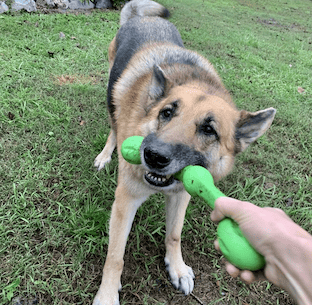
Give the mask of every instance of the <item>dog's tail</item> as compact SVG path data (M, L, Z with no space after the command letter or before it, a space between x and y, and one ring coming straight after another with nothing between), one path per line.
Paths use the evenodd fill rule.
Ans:
M121 12L120 17L120 23L121 25L125 24L128 20L136 16L150 16L169 17L170 15L169 11L164 7L156 2L149 0L132 0L125 5Z

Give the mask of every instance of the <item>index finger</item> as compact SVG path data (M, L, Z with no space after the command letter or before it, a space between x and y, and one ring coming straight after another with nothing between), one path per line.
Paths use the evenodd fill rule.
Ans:
M256 209L260 208L256 206L251 203L238 200L228 197L221 197L216 200L215 204L215 208L211 214L211 220L215 222L220 222L223 218L227 217L231 218L237 222L238 224L242 215L242 211L246 211L252 209Z

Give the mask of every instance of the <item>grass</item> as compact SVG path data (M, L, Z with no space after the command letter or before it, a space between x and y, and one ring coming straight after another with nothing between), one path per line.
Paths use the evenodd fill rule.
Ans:
M118 28L119 16L118 11L94 12L86 14L64 14L20 13L0 15L0 104L0 304L9 304L13 299L34 300L41 304L90 304L100 282L108 240L108 221L117 178L117 159L115 154L110 166L99 173L93 167L93 161L104 145L109 129L105 102L108 66L107 49ZM172 13L171 21L178 27L187 48L195 50L210 59L223 79L239 108L254 111L271 106L277 108L278 112L270 131L238 158L234 171L217 185L225 194L263 206L280 207L307 231L312 232L312 140L311 136L312 116L312 69L311 3L307 0L273 1L224 0L220 1L178 0L160 0ZM194 295L206 304L293 304L286 293L266 282L261 282L249 287L227 276L223 268L223 261L212 247L216 228L209 218L210 209L201 200L192 200L187 212L183 234L183 251L186 262L192 266L196 275ZM199 304L198 300L191 296L184 298L172 288L167 278L163 261L165 228L162 195L152 197L139 209L127 245L121 297L122 304ZM65 33L65 38L60 38L60 32Z

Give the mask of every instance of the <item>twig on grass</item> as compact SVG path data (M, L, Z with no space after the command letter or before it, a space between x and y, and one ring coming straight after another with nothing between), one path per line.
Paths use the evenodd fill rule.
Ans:
M199 304L204 305L204 304L197 296L192 293L190 294Z

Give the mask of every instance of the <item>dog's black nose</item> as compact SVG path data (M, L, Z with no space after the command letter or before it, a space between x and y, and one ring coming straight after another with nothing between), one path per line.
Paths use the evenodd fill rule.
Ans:
M150 148L145 148L144 151L144 157L145 161L150 167L158 169L161 169L165 167L170 164L171 161L169 157L165 156L158 151L154 150Z

